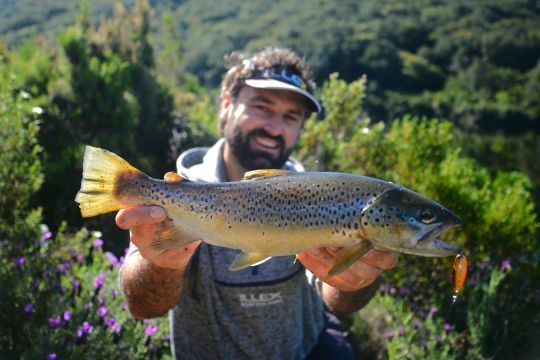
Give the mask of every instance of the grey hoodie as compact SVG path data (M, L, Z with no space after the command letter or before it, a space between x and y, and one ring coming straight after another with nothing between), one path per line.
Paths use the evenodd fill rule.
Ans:
M324 313L323 304L318 293L318 280L298 262L294 263L294 256L275 257L260 265L233 272L227 270L239 251L201 243L188 266L182 297L169 314L173 355L178 359L300 359L305 357L315 345L324 325ZM195 148L184 153L177 159L177 173L191 180L212 182L226 181L222 154L224 141L220 140L211 148ZM290 159L283 168L295 171L303 171L302 164Z

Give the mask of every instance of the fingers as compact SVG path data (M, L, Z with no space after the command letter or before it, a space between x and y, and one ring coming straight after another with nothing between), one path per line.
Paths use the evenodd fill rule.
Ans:
M394 268L398 264L399 254L394 252L389 251L385 251L374 249L369 250L361 259L362 262L369 265L382 270L386 270Z
M124 230L128 230L137 227L145 225L155 224L163 221L166 217L166 213L164 209L158 206L140 206L127 209L120 210L117 214L115 219L117 226Z
M152 260L157 266L165 268L178 269L185 269L187 266L191 257L199 245L200 245L201 241L196 241L184 245L180 247L166 250L160 253ZM142 253L140 255L144 257Z
M307 251L297 254L299 261L317 277L326 283L343 291L354 291L368 285L361 284L359 287L358 281L361 279L355 279L356 284L352 283L350 278L346 279L342 278L343 273L328 277L328 273L335 262L333 257L329 252L324 249L316 249L312 251Z
M118 227L126 230L130 230L130 240L137 248L141 256L150 261L159 267L175 269L181 269L185 268L194 252L200 243L200 241L196 241L179 247L165 250L157 250L151 247L158 233L161 229L164 221L167 217L165 210L158 206L139 206L131 208L120 210L117 214L115 221Z
M341 251L341 248L330 247L310 250L298 254L298 259L321 280L343 291L355 291L367 286L374 282L381 274L383 270L391 269L396 266L398 259L397 253L383 251L372 249L360 258L344 271L333 276L328 276L329 271L334 265Z

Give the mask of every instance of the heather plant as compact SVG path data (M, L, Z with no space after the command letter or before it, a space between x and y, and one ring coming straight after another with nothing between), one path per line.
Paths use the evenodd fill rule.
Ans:
M99 232L90 232L84 229L73 235L60 233L54 236L45 225L41 225L41 235L32 240L36 246L21 248L15 252L15 257L3 261L0 276L3 291L1 295L2 313L0 349L3 358L41 358L46 356L61 358L162 358L169 353L168 325L165 318L140 321L134 320L127 310L118 289L118 270L124 259L102 249L103 241ZM9 239L3 239L2 248L13 247Z
M418 356L434 354L432 358L458 356L494 356L498 354L510 354L510 349L524 349L540 320L540 315L536 309L540 303L539 284L540 266L538 262L537 239L538 223L531 191L531 183L525 175L517 172L490 172L472 159L463 156L455 129L449 122L405 115L388 124L374 123L363 115L361 106L366 83L364 77L349 84L334 75L323 86L321 95L325 108L325 118L307 121L297 154L311 168L323 170L351 172L375 177L400 184L433 198L458 214L464 222L462 229L444 234L446 241L463 246L471 264L509 262L518 270L506 275L497 286L487 287L482 285L483 280L491 283L490 276L497 277L497 266L481 270L489 275L477 283L469 295L467 290L452 309L453 329L459 332L459 349L445 347L452 341L436 332L433 327L440 328L441 322L433 322L436 314L418 317L413 336L401 336L392 341L378 342L390 358L398 357L404 342L412 349L418 345ZM403 255L396 269L385 273L385 279L395 288L410 289L414 301L378 299L373 304L383 301L384 308L393 309L397 315L388 319L388 327L396 335L394 319L410 316L401 312L409 306L427 311L431 308L438 308L440 313L448 313L452 289L450 278L453 259L433 259ZM412 330L409 325L398 322L408 335ZM511 295L519 291L521 295L518 300ZM442 341L436 341L437 333Z
M168 346L168 327L165 319L146 321L135 321L125 308L118 290L118 268L123 260L109 252L103 252L101 234L83 229L72 235L64 233L65 223L55 236L47 226L42 224L41 210L31 207L31 198L39 188L42 181L40 150L37 140L42 111L31 94L18 88L18 73L13 71L8 62L1 59L0 68L0 359L67 358L161 358L170 352Z

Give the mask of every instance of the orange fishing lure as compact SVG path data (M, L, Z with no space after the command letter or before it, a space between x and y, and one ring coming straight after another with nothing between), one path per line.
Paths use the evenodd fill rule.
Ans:
M458 254L455 258L453 265L453 272L452 270L453 278L453 288L454 292L453 297L453 302L455 302L457 298L458 294L461 290L464 284L466 278L467 272L467 257L463 254Z

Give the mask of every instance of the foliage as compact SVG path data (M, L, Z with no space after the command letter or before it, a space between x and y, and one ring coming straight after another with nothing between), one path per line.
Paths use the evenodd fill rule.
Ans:
M504 299L507 295L508 287L520 288L519 279L527 275L519 262L512 264L507 259L501 263L486 261L479 261L469 266L469 276L464 292L458 297L457 302L450 306L416 294L415 289L404 286L396 287L389 283L383 285L378 296L363 310L356 315L352 322L353 338L361 354L375 358L406 359L470 359L519 357L527 353L528 349L519 350L522 334L538 325L538 317L534 318L534 324L523 328L524 320L537 313L532 309L525 309L522 303L514 303L503 311ZM538 301L540 294L536 289L532 295ZM442 274L438 274L436 278L443 278ZM434 272L441 273L436 268ZM365 341L366 336L370 341Z
M20 51L12 52L5 58L6 64L16 76L15 87L17 91L28 93L43 110L39 142L43 149L44 183L33 202L42 206L45 220L55 230L62 220L67 220L70 226L81 226L82 220L73 200L79 186L84 146L88 144L106 148L120 154L152 176L157 177L174 168L175 158L181 150L208 139L201 129L205 125L204 121L189 123L190 119L206 119L213 108L196 81L184 82L191 85L173 90L159 81L154 66L153 49L148 41L150 12L147 2L140 0L130 12L118 3L111 19L105 20L94 31L90 25L87 13L83 12L77 25L64 30L59 38L60 48L44 48L48 44L26 45ZM109 238L124 237L113 225L110 217L90 221L88 225L101 228Z
M162 358L169 350L166 319L140 322L132 319L125 309L117 289L117 271L123 260L108 252L103 252L100 232L90 233L84 229L73 235L65 235L62 229L55 237L45 225L41 225L40 210L32 210L29 203L32 196L39 188L43 177L38 157L40 148L37 141L41 108L33 105L35 101L30 94L16 89L13 85L18 80L6 61L2 61L0 71L1 76L0 87L0 133L1 137L0 168L1 208L0 227L0 324L0 357L4 359L49 357L68 358L82 357L87 358Z
M33 223L38 213L29 213L28 203L31 197L40 186L43 180L41 172L41 164L38 158L40 147L37 141L37 135L39 127L38 117L43 109L35 106L35 101L29 93L17 90L15 86L17 79L15 74L11 72L7 64L9 53L0 53L0 238L8 236L17 239L26 236L31 236L32 232L27 233L24 224L28 222Z
M391 358L406 356L401 352L408 346L419 346L412 353L421 357L430 353L435 358L474 355L478 357L494 355L494 347L502 354L526 343L530 338L515 336L517 330L520 334L529 333L540 320L539 314L533 310L539 303L538 285L540 267L534 257L537 253L536 238L538 224L531 192L531 184L525 175L515 172L500 172L492 174L473 160L462 155L458 141L449 122L406 116L385 127L382 123L372 124L368 118L362 118L360 110L366 82L362 79L349 84L333 75L323 88L322 97L326 107L326 117L322 120L312 119L306 123L297 154L313 167L323 170L353 172L380 178L400 184L433 198L452 210L462 218L464 225L460 232L452 232L446 236L447 241L463 246L472 263L480 263L486 259L499 259L503 256L521 270L502 284L493 283L498 275L493 269L489 269L488 279L479 280L465 306L452 309L458 335L447 333L443 344L442 320L435 322L425 312L433 306L444 312L450 311L447 302L452 290L448 281L451 265L448 261L406 256L401 257L399 267L385 276L394 287L407 289L415 308L424 311L417 326L410 326L412 317L409 302L384 298L378 304L397 312L385 321L396 334L396 318L408 334L381 345ZM516 304L512 296L516 291L530 293ZM464 352L448 345L458 341ZM493 323L497 324L506 331L493 331ZM493 282L489 287L481 284L487 281ZM442 338L437 341L436 333Z
M114 150L154 177L172 168L175 156L186 147L205 145L217 136L212 86L220 81L223 54L234 49L252 49L273 43L293 47L309 59L319 80L335 72L320 90L326 113L307 122L297 154L312 169L354 172L390 180L430 196L461 215L465 225L461 231L449 234L447 241L464 246L471 262L469 282L455 305L450 307L449 260L401 256L399 267L385 275L388 282L367 309L354 317L353 336L360 351L381 358L515 358L529 348L540 324L540 256L536 249L538 226L529 179L516 169L526 170L534 184L540 184L538 134L540 77L538 7L530 1L478 2L417 0L404 3L393 0L343 1L338 4L323 0L307 5L304 1L244 2L154 2L157 24L149 25L153 14L147 3L139 0L131 10L99 0L84 8L77 24L68 29L80 7L45 1L39 9L23 0L1 7L0 31L12 44L39 31L60 33L58 45L50 37L20 46L14 51L0 50L0 357L31 358L55 353L58 357L161 357L168 353L165 319L142 323L130 318L116 289L117 266L122 261L102 248L99 234L81 230L72 235L65 230L82 224L72 200L79 185L83 145L88 143ZM107 230L113 219L86 222L86 226L103 230L108 245L122 254L121 235ZM58 235L53 236L43 222L38 205L43 207L45 220Z
M45 225L41 225L42 233L26 239L26 243L16 242L11 238L3 238L1 250L0 285L3 290L0 296L0 354L4 359L49 357L48 358L113 358L127 359L144 357L157 359L170 355L167 318L139 321L134 320L126 309L118 289L118 269L124 259L102 250L101 233L82 230L71 237L60 232L55 238ZM28 224L34 231L40 224Z
M388 122L407 114L445 119L488 142L488 136L513 134L506 145L525 147L529 137L540 132L540 106L538 93L540 54L540 12L535 3L527 0L491 1L451 1L417 0L405 2L394 0L339 1L320 0L315 2L278 0L241 2L237 0L222 1L218 3L202 1L156 1L152 3L158 20L150 29L158 53L157 62L168 79L181 78L186 71L192 73L205 88L214 88L220 82L223 71L222 56L231 50L252 49L271 44L278 44L292 48L309 58L319 81L338 71L345 80L351 82L366 74L370 84L363 106L371 118ZM39 32L50 38L67 24L71 24L79 8L76 4L44 1L38 12L24 0L6 3L1 12L0 31L12 45ZM540 174L531 164L536 162L534 153L515 154L513 169L532 174L536 192L540 195ZM89 9L87 23L94 27L102 15L112 13L112 0L95 0ZM487 152L479 153L469 148L463 148L471 156L477 156L482 165L491 167L493 158L499 163L506 159L506 154ZM135 1L125 0L124 4L129 7ZM480 144L486 150L490 145Z

